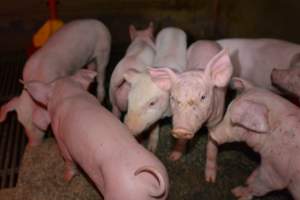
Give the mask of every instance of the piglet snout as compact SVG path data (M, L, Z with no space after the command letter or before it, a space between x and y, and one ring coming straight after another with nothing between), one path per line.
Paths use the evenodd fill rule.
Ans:
M132 135L136 136L140 134L141 133L140 129L141 129L136 117L130 117L126 115L124 121L124 123L132 134Z
M181 139L192 139L194 135L192 132L182 128L174 128L173 130L172 128L172 132L171 130L173 136L176 138Z

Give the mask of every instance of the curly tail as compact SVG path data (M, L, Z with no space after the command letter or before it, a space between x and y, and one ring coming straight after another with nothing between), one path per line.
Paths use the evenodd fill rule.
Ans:
M159 187L157 191L153 192L150 193L150 196L154 198L160 198L164 196L167 192L167 184L165 180L159 171L157 171L154 167L150 166L144 166L142 167L141 167L135 171L134 175L137 176L142 173L148 173L155 177L156 181L157 180Z

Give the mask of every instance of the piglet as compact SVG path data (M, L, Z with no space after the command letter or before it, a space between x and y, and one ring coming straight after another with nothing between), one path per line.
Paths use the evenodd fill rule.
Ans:
M300 199L300 141L300 109L285 99L268 90L255 87L250 83L242 79L234 78L233 85L241 94L231 102L222 121L212 130L210 135L213 140L219 144L228 142L241 141L246 142L255 151L259 153L261 157L261 162L258 168L255 169L247 180L246 186L239 186L232 190L233 194L241 200L247 199L251 199L255 196L262 196L274 190L280 190L286 188L290 191L295 200Z
M293 68L285 69L279 69L275 68L272 70L271 77L272 84L284 91L297 97L298 98L298 102L299 104L300 96L300 67L291 67Z
M47 83L65 75L74 73L79 69L87 65L91 69L97 69L97 73L98 87L97 92L99 101L102 101L104 97L104 81L105 69L108 62L110 50L111 38L109 31L104 24L99 21L91 19L87 19L83 20L76 20L65 25L50 38L43 47L33 54L26 63L23 72L23 81L39 81ZM14 98L0 108L0 122L4 121L7 113L14 110L17 112L18 120L24 127L29 140L29 145L33 146L41 143L44 133L36 125L32 123L33 118L40 118L39 114L40 106L33 101L25 90L23 90L20 96Z
M161 162L150 152L144 149L129 132L127 128L111 113L99 104L96 98L86 91L90 82L91 82L97 73L87 70L80 70L74 76L62 78L47 84L37 81L25 83L25 87L35 100L46 106L41 119L35 122L37 126L44 130L50 122L52 129L65 162L65 180L70 180L76 173L75 162L83 169L95 184L106 200L118 200L122 199L133 200L143 200L166 199L168 194L168 176L165 168Z
M132 86L128 95L128 111L125 117L125 123L134 135L138 135L149 128L150 132L150 137L148 145L148 149L154 152L157 147L159 136L159 128L158 121L163 118L167 117L171 115L169 107L169 93L165 88L163 81L157 81L154 74L160 75L156 71L151 69L146 72L137 72L133 71L129 72L124 75L125 80ZM159 69L161 67L167 67L179 72L183 71L186 65L186 51L187 41L185 32L178 28L172 27L168 27L161 30L157 35L155 44L156 52L154 60L154 65L155 69Z
M270 76L271 78L271 72L273 68L286 69L297 66L300 66L300 45L286 41L282 40L272 39L250 39L234 38L232 39L224 39L216 41L224 48L226 48L229 50L232 62L235 69L234 75L248 80L252 82L256 85L262 87L273 90L277 92L276 88L272 86Z
M172 134L175 138L184 139L192 139L199 129L204 125L208 128L209 131L220 122L223 116L227 86L234 70L228 53L225 49L221 51L222 48L216 43L212 41L197 41L190 46L187 53L188 59L188 66L189 70L179 74L167 68L162 68L160 80L164 82L170 92L170 100L172 116L172 123L173 125ZM217 168L215 160L217 155L217 146L209 139L207 146L207 152L205 174L206 181L210 182L214 182L216 178L216 168Z
M155 53L155 46L153 40L153 23L151 22L147 29L142 30L138 30L132 25L129 26L129 32L131 40L132 41L127 50L124 57L120 61L114 69L113 73L112 73L110 82L109 95L112 106L112 110L116 117L120 117L121 112L127 111L128 98L128 94L130 89L130 84L125 80L123 76L125 73L136 72L141 72L145 71L148 66L152 66L153 64Z

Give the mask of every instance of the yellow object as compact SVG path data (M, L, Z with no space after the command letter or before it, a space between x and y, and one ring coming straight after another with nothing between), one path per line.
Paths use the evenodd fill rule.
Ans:
M60 28L62 27L64 23L61 20L57 19L51 19L53 20L48 20L37 32L33 37L33 45L38 48L43 46L51 36L54 32L55 32Z

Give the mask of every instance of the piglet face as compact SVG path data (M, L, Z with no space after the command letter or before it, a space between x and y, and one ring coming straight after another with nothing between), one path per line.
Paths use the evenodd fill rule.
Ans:
M253 139L252 134L263 134L270 133L271 127L269 120L269 110L266 105L261 102L255 100L255 98L249 99L246 92L231 102L222 121L218 125L212 129L210 133L210 137L216 142L220 144L227 142L240 141L250 141L253 147L257 147L261 145L262 141L261 139ZM233 80L246 89L248 83L240 78ZM255 93L251 93L255 95Z
M171 93L171 109L173 116L173 128L172 133L174 137L184 139L191 139L204 122L205 122L210 118L211 114L214 110L220 110L220 106L223 106L224 99L217 99L226 97L216 97L214 88L225 88L229 82L233 72L233 69L227 50L223 50L213 57L208 63L203 71L197 70L185 72L179 75L176 82L172 84Z
M300 97L300 68L298 67L292 67L294 68L286 69L273 69L272 73L271 74L271 79L273 84L283 90L299 97Z
M181 74L178 78L177 82L172 86L170 99L172 115L173 115L173 128L172 133L174 137L178 138L191 139L197 131L208 118L210 115L213 108L213 87L206 79L204 75L203 71L189 71Z
M163 117L163 113L164 114L168 108L169 104L169 92L163 90L156 85L150 78L149 74L145 73L138 73L131 77L127 76L126 79L131 83L131 89L128 96L128 111L125 117L125 123L133 134L137 135L143 131L148 128L154 123Z

